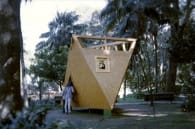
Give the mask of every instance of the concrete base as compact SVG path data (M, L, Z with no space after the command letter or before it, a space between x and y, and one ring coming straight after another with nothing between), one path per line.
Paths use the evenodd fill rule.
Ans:
M104 119L105 118L109 118L113 115L112 114L111 110L104 109L103 112Z

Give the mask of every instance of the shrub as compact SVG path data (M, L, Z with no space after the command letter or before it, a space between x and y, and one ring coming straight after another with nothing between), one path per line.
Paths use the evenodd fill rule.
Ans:
M12 119L10 123L5 125L5 124L0 123L0 128L5 129L40 129L45 128L46 124L45 126L45 117L49 108L48 107L40 106L42 107L30 108L16 115L16 117Z

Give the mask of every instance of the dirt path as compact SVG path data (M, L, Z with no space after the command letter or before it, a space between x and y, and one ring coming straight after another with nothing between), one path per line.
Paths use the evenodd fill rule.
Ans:
M46 118L48 122L49 121L50 122L54 120L63 120L67 119L72 120L90 120L99 120L104 119L103 113L100 111L92 111L88 109L73 108L73 110L71 114L67 114L69 115L63 113L62 110L59 109L53 110L48 111L48 114ZM114 109L111 117L132 116L136 116L135 114L140 115L151 115L153 110L151 109L153 108L148 105L150 104L117 104Z
M64 125L61 126L66 127L73 127L76 129L120 129L118 128L125 129L129 129L130 126L134 126L134 124L136 124L137 120L141 120L147 118L153 118L155 112L155 117L167 116L167 114L171 115L172 114L176 114L181 111L180 110L180 104L176 103L171 103L167 102L163 103L156 103L155 105L155 109L148 104L150 103L140 103L128 104L130 103L122 104L116 104L111 117L109 118L104 118L103 113L91 112L88 110L82 110L74 109L72 113L68 115L64 114L61 109L55 110L50 110L47 115L46 118L47 123L53 123L51 122L61 121ZM138 129L137 125L136 125L136 129Z

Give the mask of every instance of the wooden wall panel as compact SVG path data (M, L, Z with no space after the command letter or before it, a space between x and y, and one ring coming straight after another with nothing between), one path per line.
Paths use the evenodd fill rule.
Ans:
M76 92L76 96L74 100L74 105L76 106L87 107L97 109L112 109L114 105L116 97L117 97L125 73L130 59L131 57L134 46L130 52L125 51L118 51L110 50L109 53L105 53L105 50L89 48L85 48L81 47L78 37L74 36L73 37L72 44L69 53L67 69L65 79L65 85L67 82L70 75L75 86ZM102 61L106 64L106 68L100 68L99 70L99 65ZM124 40L126 39L121 39Z

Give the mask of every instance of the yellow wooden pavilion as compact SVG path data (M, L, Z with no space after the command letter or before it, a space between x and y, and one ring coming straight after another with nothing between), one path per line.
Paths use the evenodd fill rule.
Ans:
M76 92L73 103L74 103L74 106L91 108L92 109L108 109L108 110L112 109L114 105L120 88L126 71L136 43L136 38L121 38L107 37L89 36L73 35L71 45L68 56L68 60L65 78L64 84L66 84L71 76ZM95 45L87 46L82 43L88 41L86 40L92 41L96 41L94 44L99 41L100 45Z

